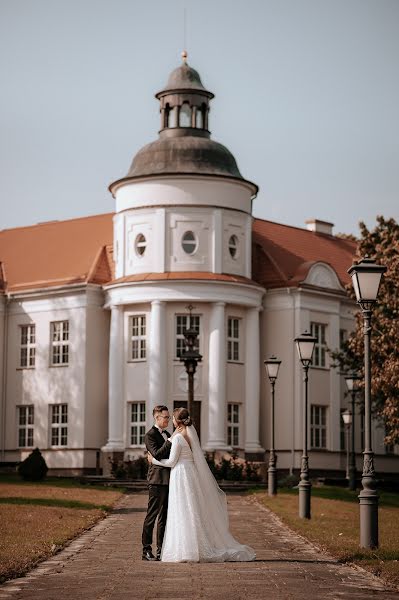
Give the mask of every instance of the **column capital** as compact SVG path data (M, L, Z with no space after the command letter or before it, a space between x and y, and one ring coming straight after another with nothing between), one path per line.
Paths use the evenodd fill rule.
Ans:
M226 306L226 302L220 301L218 301L213 303L213 306L222 307L224 308Z
M118 311L122 309L123 307L123 305L119 304L110 304L108 307L111 311L118 310Z
M258 305L258 306L249 307L248 310L251 311L257 312L259 313L263 311L264 309L262 305Z
M166 303L166 301L160 300L155 300L151 301L151 306L156 306L165 305Z

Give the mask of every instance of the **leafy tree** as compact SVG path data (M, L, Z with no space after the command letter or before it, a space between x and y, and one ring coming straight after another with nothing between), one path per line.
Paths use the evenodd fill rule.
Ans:
M377 302L372 314L371 354L372 358L372 412L385 426L385 444L399 443L399 289L399 224L392 218L387 220L381 216L377 216L377 226L371 232L362 221L359 225L360 233L357 249L357 259L367 255L388 268L382 279ZM363 317L360 308L355 314L356 326L340 352L333 353L333 357L343 371L355 370L364 375L364 352ZM349 295L356 301L352 284L347 286Z

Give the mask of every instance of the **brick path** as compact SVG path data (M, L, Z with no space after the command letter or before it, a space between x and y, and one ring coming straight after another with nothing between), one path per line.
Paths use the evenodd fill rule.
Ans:
M148 563L141 560L141 529L147 501L147 493L138 493L123 496L112 514L71 543L61 552L44 562L25 577L0 585L0 599L21 600L167 600L206 600L305 599L309 600L334 599L364 600L374 598L379 600L398 599L399 594L388 590L375 578L361 570L338 564L334 559L320 552L284 527L277 518L248 497L233 494L228 497L232 533L241 541L254 547L257 553L257 561L250 563L199 564Z

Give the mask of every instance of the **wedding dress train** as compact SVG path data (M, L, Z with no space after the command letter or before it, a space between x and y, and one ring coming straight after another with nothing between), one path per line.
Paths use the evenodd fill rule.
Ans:
M169 459L157 460L153 458L153 464L171 468L167 522L161 556L161 562L181 562L185 561L206 562L253 561L256 555L253 549L236 541L229 530L226 496L217 484L206 462L194 426L189 426L186 431L190 440L191 448L186 439L179 433L172 438L172 445Z

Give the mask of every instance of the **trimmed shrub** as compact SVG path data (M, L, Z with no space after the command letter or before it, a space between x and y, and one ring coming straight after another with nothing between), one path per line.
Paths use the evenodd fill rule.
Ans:
M111 475L117 479L141 479L145 480L147 476L148 468L148 461L143 455L134 460L120 461L109 459L111 464Z
M243 481L258 482L262 480L260 473L259 464L241 460L234 454L229 457L224 456L220 461L216 461L212 453L207 453L205 456L210 469L215 478L219 481L223 480L228 481Z
M26 459L19 464L17 469L19 474L24 480L29 481L38 481L43 480L46 476L48 469L46 462L38 448L35 448L29 455Z

